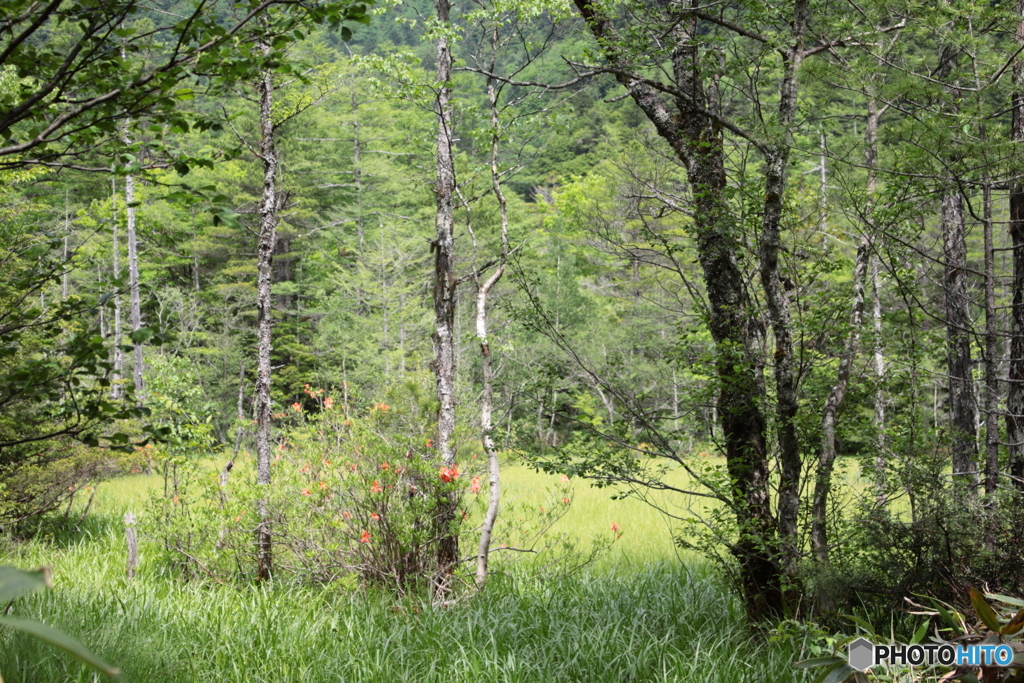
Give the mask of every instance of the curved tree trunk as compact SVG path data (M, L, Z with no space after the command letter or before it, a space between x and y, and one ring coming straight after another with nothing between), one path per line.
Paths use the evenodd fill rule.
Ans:
M829 547L827 533L827 507L831 484L832 470L836 456L835 425L836 415L845 395L854 360L859 349L862 321L865 304L865 291L864 284L868 263L871 256L871 245L865 238L858 247L853 274L853 303L849 320L850 329L840 359L836 380L826 400L822 417L822 449L820 453L811 511L812 523L811 538L812 552L817 560L824 563L829 562Z
M736 557L747 616L755 622L785 613L782 574L780 570L777 527L771 508L764 418L760 406L765 391L760 375L759 324L748 299L745 280L738 263L738 230L727 201L723 130L714 112L720 112L717 74L707 78L697 45L697 19L680 4L676 4L669 37L674 47L671 55L675 84L684 95L674 101L676 111L671 111L654 88L629 74L631 64L616 46L617 36L614 26L598 4L587 0L574 0L578 11L602 47L605 59L617 70L616 77L685 166L694 199L693 229L709 302L709 325L716 349L716 371L719 387L717 406L732 492L730 502L740 531L731 550Z

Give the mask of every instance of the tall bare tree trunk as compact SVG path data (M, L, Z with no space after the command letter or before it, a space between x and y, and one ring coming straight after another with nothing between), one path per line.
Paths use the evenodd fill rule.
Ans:
M357 98L356 89L353 84L350 96L352 111L353 143L353 174L354 194L356 209L356 228L358 240L359 252L363 253L365 234L365 224L362 206L363 180L361 161L361 152L360 125L358 117L359 102Z
M992 207L991 186L986 183L984 190L984 250L986 327L985 334L985 384L983 409L985 417L985 453L984 484L986 499L986 506L994 509L999 470L999 431L998 408L999 386L998 331L996 315L995 294L994 249L992 229Z
M765 155L765 200L759 250L761 279L775 340L774 367L780 472L778 497L779 530L783 556L783 568L789 579L795 581L800 553L798 527L801 462L795 420L798 409L798 381L793 365L795 360L788 296L782 284L779 272L779 256L781 249L781 226L786 178L791 141L789 128L796 118L798 95L798 73L804 56L803 41L809 18L809 6L807 0L797 0L794 5L791 36L793 42L785 57L778 116L783 138L775 141Z
M875 379L874 414L873 418L876 444L875 469L875 484L876 506L884 505L886 484L885 392L884 388L885 370L882 335L882 313L878 249L877 242L873 242L869 262L872 298L872 324L874 337L873 368ZM877 188L878 132L880 118L884 109L880 110L877 103L874 84L870 84L865 129L865 165L867 169L866 192L867 204L865 229L878 236L873 215Z
M139 280L138 256L136 226L135 193L135 178L129 173L125 178L125 192L127 221L126 230L128 253L130 308L131 325L133 333L138 331L142 326ZM136 400L141 400L144 392L143 373L143 348L141 343L133 340L134 349L133 362L133 374Z
M69 251L70 221L68 204L69 196L69 192L67 186L65 186L65 218L63 244L62 261L61 291L62 301L66 301L69 293L69 263L68 265Z
M142 327L139 284L134 183L135 179L132 174L125 175L126 223L126 236L128 251L130 314L133 334ZM133 340L133 375L136 401L141 401L144 393L143 374L143 351L141 342ZM131 142L128 131L130 121L126 119L124 131L124 142L127 147ZM123 43L120 51L122 60L127 59Z
M477 283L476 329L481 352L484 385L481 409L481 440L488 459L489 485L489 500L482 524L477 556L476 583L482 588L487 578L490 543L500 504L500 463L492 432L493 376L488 335L486 306L488 294L503 275L508 255L508 217L506 200L501 187L498 160L501 131L498 109L498 95L493 78L488 78L487 90L491 111L492 138L491 143L491 169L492 187L499 206L501 233L501 254L495 270L484 283L479 284L479 275L474 273ZM497 27L492 32L492 54L491 73L495 72L494 56L497 50Z
M966 277L967 255L962 197L957 190L952 189L942 197L941 221L944 244L944 294L947 341L947 364L953 475L955 479L967 482L971 492L976 493L974 486L977 482L977 437L975 417L976 404L971 353L971 325Z
M114 308L113 339L114 347L112 395L115 399L120 398L122 392L120 381L122 376L123 362L123 353L121 347L121 319L120 286L118 283L114 298ZM113 267L113 276L116 282L120 277L120 251L118 230L117 205L116 176L112 181L113 239L112 237Z
M885 427L886 421L885 409L886 405L885 384L885 376L886 372L882 336L882 313L880 279L880 264L878 255L873 255L870 262L872 289L872 320L874 336L873 367L875 378L875 390L873 419L876 437L875 478L876 503L879 507L884 504L886 497L886 477L887 463L886 452L887 444Z
M451 468L455 463L455 385L454 329L457 286L454 265L454 248L453 211L455 184L451 98L451 78L452 56L446 36L442 33L437 40L436 52L437 66L437 100L436 173L436 235L432 245L435 255L433 300L435 320L433 369L435 373L437 397L439 401L437 447L441 464ZM438 509L439 541L437 557L441 575L448 576L458 561L458 537L451 531L455 515L456 499L453 493ZM443 27L450 26L450 0L436 0L436 17Z
M258 86L260 109L260 141L258 151L263 167L263 189L258 209L259 227L257 258L257 343L256 413L257 484L261 487L269 487L271 480L271 394L272 308L271 286L272 282L272 261L276 243L276 230L280 203L276 182L278 166L278 154L275 143L275 131L272 117L273 83L271 71L263 70ZM268 580L272 573L272 538L266 496L261 496L257 503L259 522L256 532L257 580ZM263 55L269 55L269 46L263 45Z
M967 253L963 199L955 179L946 179L941 200L940 221L943 240L943 287L947 350L947 368L952 470L954 481L965 483L971 496L977 495L977 446L976 401L971 350L972 327L969 308L970 302L967 289ZM961 92L957 86L955 70L960 53L960 47L946 45L940 50L938 66L935 71L936 79L946 81L945 90L952 102L958 100ZM949 168L956 168L956 155L952 154L947 157Z
M1009 199L1010 221L1009 229L1013 251L1013 270L1010 355L1006 422L1009 451L1009 472L1015 486L1020 490L1024 490L1024 183L1016 180L1011 186ZM1019 150L1024 144L1024 59L1017 55L1013 67L1012 117L1011 138L1018 145L1018 158L1023 153ZM1016 29L1016 42L1024 47L1024 0L1018 0L1016 5L1018 21Z

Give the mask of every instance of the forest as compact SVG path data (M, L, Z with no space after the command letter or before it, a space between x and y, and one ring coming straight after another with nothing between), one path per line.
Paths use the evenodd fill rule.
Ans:
M0 1L0 586L0 681L784 681L1024 681L1024 270L1024 0L71 0ZM907 646L1008 646L1009 663L857 660L860 638L879 652Z

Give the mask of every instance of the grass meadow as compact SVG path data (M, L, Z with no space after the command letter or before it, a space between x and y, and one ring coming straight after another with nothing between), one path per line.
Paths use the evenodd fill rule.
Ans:
M139 574L133 582L124 576L125 549L122 516L129 508L138 514L149 489L161 481L159 477L134 476L101 484L91 510L75 532L55 532L9 547L0 562L30 568L45 564L53 567L54 589L18 602L11 614L43 621L68 632L122 671L121 680L137 683L188 682L245 683L372 681L454 682L671 681L782 683L805 680L791 664L800 656L791 642L769 642L748 632L738 600L705 564L676 550L665 515L636 500L610 500L611 491L576 483L571 507L550 533L571 535L583 548L617 524L623 536L595 563L571 575L543 569L543 558L499 567L485 590L443 607L433 607L425 596L395 597L371 591L286 584L241 587L185 583L146 563L144 544ZM6 683L39 683L100 680L96 674L39 641L0 630L0 673ZM528 506L544 499L544 490L557 484L557 477L513 466L504 471L506 496ZM662 501L684 515L687 503Z

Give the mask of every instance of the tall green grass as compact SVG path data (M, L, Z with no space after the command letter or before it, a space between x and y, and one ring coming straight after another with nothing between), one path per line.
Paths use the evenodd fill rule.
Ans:
M231 588L184 585L165 579L119 581L100 590L58 589L19 606L18 613L41 619L74 634L124 671L124 679L137 682L376 681L468 682L621 681L783 682L799 680L789 650L749 638L737 602L705 572L661 565L625 574L584 575L549 581L498 578L485 593L440 609L414 597L400 601L373 593L303 588ZM90 681L93 674L37 642L19 635L0 635L0 668L7 682Z
M677 556L664 518L640 501L609 501L610 492L576 484L569 512L552 530L582 540L609 534L614 521L624 534L601 563L575 575L560 576L524 564L494 575L485 592L436 608L424 596L396 597L338 586L304 587L282 584L260 587L186 584L143 560L137 580L125 580L122 514L127 508L141 513L141 501L160 478L139 476L109 482L100 488L92 510L77 531L57 528L35 540L14 545L0 561L24 566L53 565L55 589L16 604L14 613L62 628L124 671L124 680L140 683L184 682L451 681L619 681L785 682L803 680L792 664L796 655L788 646L749 635L737 598L698 562ZM40 642L0 630L0 672L7 683L93 681L95 674ZM558 478L512 467L504 474L508 496L530 506L544 500L543 490Z

